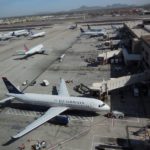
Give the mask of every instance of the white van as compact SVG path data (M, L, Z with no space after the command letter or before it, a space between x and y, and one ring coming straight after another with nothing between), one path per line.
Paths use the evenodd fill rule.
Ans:
M117 111L113 111L109 113L106 115L109 119L110 118L123 119L125 115L124 114L123 112Z
M113 117L118 119L119 117L120 119L124 118L124 113L119 111L112 111L112 113Z

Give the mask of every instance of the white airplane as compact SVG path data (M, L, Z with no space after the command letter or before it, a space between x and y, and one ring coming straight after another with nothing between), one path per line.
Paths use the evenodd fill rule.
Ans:
M89 31L98 32L104 31L104 29L91 29L90 25L88 24L87 23L88 29Z
M20 37L21 36L28 36L29 35L29 31L24 29L25 30L18 30L10 32L12 33L12 36Z
M45 36L46 33L45 32L33 33L31 30L30 33L28 40L29 38L30 40L36 38Z
M112 29L115 29L113 30L118 31L121 27L115 25L111 25Z
M12 101L13 99L17 99L17 100L25 103L32 104L49 107L49 108L46 112L46 113L30 124L23 130L16 135L11 137L15 139L18 138L19 138L24 135L43 124L49 120L55 117L63 112L67 110L73 109L77 110L94 111L109 111L110 109L110 107L106 104L100 100L92 98L78 97L74 97L70 96L66 86L65 80L61 79L58 95L37 94L33 93L24 93L17 89L6 77L2 77L3 80L9 93L7 93L8 98L1 100L0 103L2 104L8 101Z
M107 33L104 31L85 31L81 28L80 27L81 34L84 35L89 35L91 37L96 37L103 36L103 37L107 36Z
M44 48L43 44L40 44L30 49L25 45L24 46L24 50L21 50L17 51L17 54L20 55L25 55L21 58L19 59L23 59L26 58L35 54L44 54L46 50Z
M73 25L72 25L67 28L73 30L77 28L77 24Z
M0 34L0 40L8 40L13 38L15 37L9 34L10 33L6 33L4 34Z

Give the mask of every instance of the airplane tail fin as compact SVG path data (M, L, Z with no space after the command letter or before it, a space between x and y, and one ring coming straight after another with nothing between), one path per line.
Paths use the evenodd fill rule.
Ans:
M27 52L29 49L24 43L24 50Z
M16 33L12 32L12 36L15 36L15 34Z
M33 35L34 33L33 34L32 29L27 29L27 30L29 34L29 35Z
M33 35L34 34L30 29L30 34Z
M91 28L89 24L87 24L88 28L88 30L91 30Z
M9 93L20 94L24 94L14 86L6 77L2 77L4 83Z
M84 31L81 27L80 29L81 33L84 33Z

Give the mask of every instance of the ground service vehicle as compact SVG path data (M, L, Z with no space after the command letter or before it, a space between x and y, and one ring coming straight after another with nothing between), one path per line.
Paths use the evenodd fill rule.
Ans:
M121 119L124 118L124 113L119 111L113 111L105 115L106 117L111 118Z

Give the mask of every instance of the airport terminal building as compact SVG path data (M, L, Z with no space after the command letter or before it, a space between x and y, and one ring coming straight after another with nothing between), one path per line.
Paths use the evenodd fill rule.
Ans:
M124 23L124 33L123 33L126 38L125 37L124 43L127 47L126 48L128 49L129 53L136 54L140 54L142 58L142 67L143 65L145 69L150 69L150 38L150 31L148 30L150 26L150 24L146 24L145 26L145 22L143 19L143 22L138 22L140 21L134 22L130 22Z

